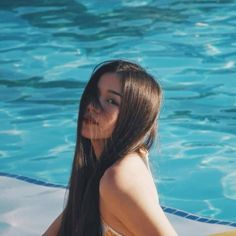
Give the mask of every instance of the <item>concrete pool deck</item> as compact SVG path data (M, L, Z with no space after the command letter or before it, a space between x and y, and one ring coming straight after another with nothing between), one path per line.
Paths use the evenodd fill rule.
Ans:
M42 235L49 225L63 209L65 190L64 188L49 187L30 183L10 177L0 176L0 235L13 236L31 236ZM210 234L223 232L233 230L235 230L236 228L224 225L198 222L181 217L172 214L166 213L167 216L175 229L180 236L206 236Z

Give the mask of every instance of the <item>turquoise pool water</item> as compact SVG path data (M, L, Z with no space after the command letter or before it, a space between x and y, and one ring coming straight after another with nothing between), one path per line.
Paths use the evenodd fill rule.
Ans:
M74 148L77 111L81 94L93 67L101 61L113 58L131 59L140 63L159 79L165 92L165 98L159 125L160 147L151 151L150 158L152 167L162 204L167 206L181 209L198 215L220 219L236 221L235 211L236 207L236 82L236 1L179 1L175 0L163 1L115 1L109 0L102 4L99 0L89 1L52 1L17 1L9 0L0 2L0 25L1 29L0 46L0 172L19 175L56 184L67 184Z

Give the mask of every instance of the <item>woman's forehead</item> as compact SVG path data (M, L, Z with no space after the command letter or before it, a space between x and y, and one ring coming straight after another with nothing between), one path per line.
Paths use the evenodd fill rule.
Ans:
M101 91L103 89L109 90L108 89L114 90L120 93L121 93L121 81L119 76L115 73L106 73L104 74L100 77L100 78L98 82L98 87Z

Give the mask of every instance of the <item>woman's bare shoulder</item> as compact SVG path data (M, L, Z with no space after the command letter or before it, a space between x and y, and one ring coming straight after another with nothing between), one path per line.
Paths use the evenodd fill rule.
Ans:
M141 158L138 158L136 154L132 154L123 159L107 170L102 177L100 184L100 195L111 213L134 235L176 235L173 230L159 205L158 196L154 182L149 172Z
M145 190L149 189L153 194L157 196L156 188L153 180L145 164L140 156L136 153L131 153L126 156L117 162L112 166L106 170L100 181L100 195L107 197L107 192L114 191L122 191L120 192L126 191L131 192L131 188L139 188Z

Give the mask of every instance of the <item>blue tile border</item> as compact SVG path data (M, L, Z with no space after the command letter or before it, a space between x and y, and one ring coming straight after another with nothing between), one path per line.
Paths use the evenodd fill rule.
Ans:
M35 184L49 187L61 188L65 189L66 187L65 185L55 184L49 183L44 181L38 180L28 177L20 175L12 174L1 172L0 171L0 176L8 177L13 178L24 181L26 182Z
M164 211L164 212L168 213L191 220L201 222L212 224L218 224L225 225L233 227L236 227L236 222L225 221L216 219L203 217L199 216L177 209L165 206L161 206ZM30 183L44 186L48 187L63 188L63 189L67 188L65 185L55 184L50 183L39 180L38 180L24 176L19 175L0 172L0 176L8 177L13 178L24 181Z
M236 227L236 222L225 221L216 219L203 217L197 215L191 214L193 213L185 212L185 211L169 207L163 206L162 207L162 208L165 212L182 217L187 219L204 223L215 224L228 225L226 226Z

